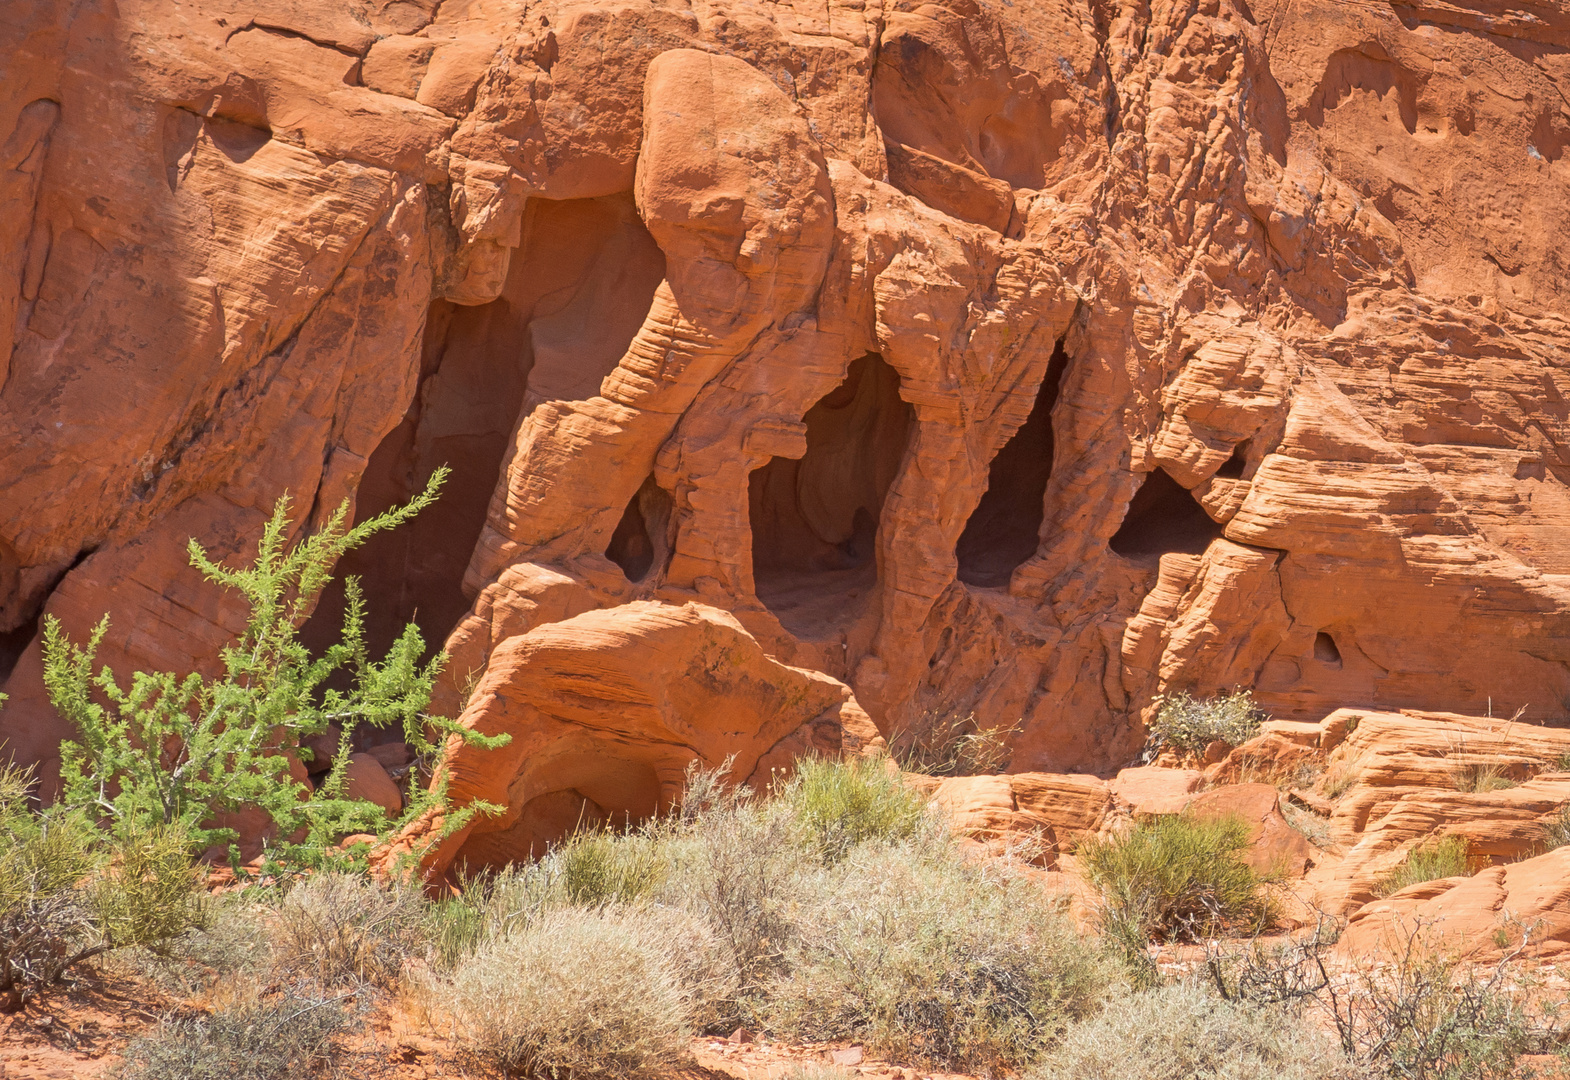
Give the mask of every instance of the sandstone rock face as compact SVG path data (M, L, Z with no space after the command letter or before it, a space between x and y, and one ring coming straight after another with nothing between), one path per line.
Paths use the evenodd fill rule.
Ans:
M440 874L456 861L470 872L525 859L579 827L642 820L670 807L681 795L687 766L728 767L733 778L761 788L788 771L797 756L861 751L878 740L878 733L844 685L822 674L777 663L729 613L699 604L675 605L637 601L548 624L507 640L494 654L460 721L485 735L512 737L500 750L457 744L443 767L449 795L460 807L478 799L505 808L498 814L476 817L429 848L424 861L429 874ZM399 840L412 846L440 834L437 822L421 822Z
M456 470L446 496L423 520L356 553L383 643L411 616L453 654L441 707L480 727L508 726L561 775L537 780L520 764L452 765L457 788L501 797L519 834L486 858L584 815L658 805L683 757L765 753L810 720L806 704L660 757L638 750L639 781L590 798L569 747L608 728L557 717L550 687L637 656L646 693L688 670L684 648L639 644L691 633L821 704L858 702L886 734L958 715L1016 729L1012 770L1112 775L1134 757L1155 695L1250 685L1279 721L1315 721L1341 704L1554 717L1570 691L1570 381L1566 361L1570 117L1563 100L1570 21L1559 9L1219 1L1183 6L753 0L204 2L25 0L0 19L0 669L0 742L48 776L63 729L42 695L36 621L48 611L78 635L109 610L114 670L209 668L239 613L186 566L187 538L236 559L286 490L308 530L347 497L363 515L402 499L443 461ZM638 740L706 721L647 700ZM1336 807L1359 830L1400 785Z

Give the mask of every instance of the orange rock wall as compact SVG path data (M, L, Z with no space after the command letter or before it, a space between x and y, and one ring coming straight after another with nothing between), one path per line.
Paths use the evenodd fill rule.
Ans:
M36 625L46 610L80 634L107 609L116 627L103 656L114 668L206 666L238 614L185 565L187 537L235 556L285 490L309 527L346 497L367 513L402 498L442 461L455 467L448 495L422 522L357 554L384 637L411 616L454 654L449 712L538 626L643 600L726 611L780 663L842 680L885 732L956 714L1019 727L1015 770L1111 772L1131 758L1153 695L1248 685L1278 718L1316 719L1341 704L1559 716L1570 687L1570 454L1566 454L1570 17L1553 4L1028 2L368 0L19 0L0 22L0 665L8 676L0 736L13 756L49 765L63 731L41 695Z

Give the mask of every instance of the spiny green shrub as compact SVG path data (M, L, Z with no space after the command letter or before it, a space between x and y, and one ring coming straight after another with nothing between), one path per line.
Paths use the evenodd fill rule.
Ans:
M71 643L57 619L45 618L44 680L54 707L76 727L79 739L62 744L62 775L67 803L91 808L121 831L179 826L198 848L227 843L233 860L235 830L214 824L218 816L250 805L265 811L285 838L304 831L304 843L284 842L279 853L302 863L316 863L341 835L387 829L384 813L371 803L344 797L350 742L356 724L401 724L406 741L421 753L436 754L436 743L455 733L480 745L499 745L424 712L445 656L420 664L425 645L411 623L381 662L370 660L365 645L363 596L351 578L342 640L313 657L296 633L328 582L337 559L375 534L406 521L433 501L447 471L439 468L423 493L409 503L349 528L347 501L313 534L290 547L289 498L280 498L259 539L256 558L247 569L229 569L213 561L193 538L189 559L208 581L240 594L250 609L246 629L222 652L223 672L219 677L136 671L125 688L106 665L95 668L95 654L109 628L105 618L81 648ZM325 780L312 791L290 777L287 752L335 724L342 731L340 747ZM327 681L340 670L353 677L349 690L330 688ZM442 792L414 800L408 815L423 813ZM491 808L476 805L459 812L459 818Z
M780 797L789 806L824 858L831 861L843 857L851 848L871 840L897 842L915 835L929 821L930 813L927 798L901 781L900 774L885 757L842 759L805 758L797 763L795 775L784 787Z
M313 1075L332 1058L337 1043L355 1018L341 996L330 996L292 985L269 997L242 1001L207 1015L170 1018L126 1048L121 1065L113 1073L117 1080L290 1080Z
M1412 885L1467 874L1467 843L1462 837L1451 836L1413 848L1401 863L1380 879L1375 890L1376 895L1383 898Z
M1232 747L1238 746L1254 736L1267 716L1254 705L1250 690L1237 691L1207 699L1196 699L1186 692L1169 695L1160 700L1157 713L1150 726L1151 745L1148 750L1156 751L1168 744L1184 754L1201 754L1210 743L1218 741Z
M1238 817L1202 818L1187 813L1157 817L1139 822L1124 836L1093 839L1081 845L1078 854L1089 878L1100 894L1103 926L1114 944L1137 967L1150 939L1192 938L1230 929L1256 930L1267 923L1272 910L1261 890L1259 877L1241 857L1249 845L1249 826Z
M1017 1067L1033 1059L1071 1019L1087 1014L1116 981L1115 965L1041 892L1040 884L1007 869L966 864L952 844L913 843L861 848L835 866L819 868L793 885L791 912L794 925L779 974L768 982L759 1009L767 1029L810 1040L857 1040L881 1056L968 1071Z
M432 989L435 1009L450 1018L454 1040L480 1063L509 1075L617 1080L651 1076L677 1061L684 1050L690 1004L664 953L668 943L657 940L653 925L612 910L555 909L484 944L452 976Z
M1225 1001L1194 983L1181 982L1112 1000L1101 1012L1072 1026L1039 1067L1028 1074L1029 1080L1257 1080L1363 1080L1333 1042L1298 1015L1284 1008Z

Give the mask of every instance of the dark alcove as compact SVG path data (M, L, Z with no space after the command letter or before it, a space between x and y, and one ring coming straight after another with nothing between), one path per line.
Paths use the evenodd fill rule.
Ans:
M1230 479L1241 479L1246 469L1249 440L1245 439L1237 444L1227 461L1222 464L1215 474L1218 477Z
M1044 497L1052 466L1054 445L1051 417L1067 365L1067 356L1060 340L1053 353L1028 418L994 458L989 469L988 487L956 544L959 580L974 587L1006 587L1015 568L1036 554L1044 511Z
M1313 647L1313 654L1316 660L1335 668L1342 668L1342 657L1339 649L1333 637L1328 632L1320 631L1316 635Z
M612 536L605 552L606 556L619 565L628 579L635 583L644 580L657 562L663 563L668 553L667 530L673 503L670 495L656 484L652 475L647 478L630 500Z
M758 597L794 632L810 632L824 622L837 623L850 608L849 602L875 582L876 536L884 499L903 458L911 416L910 406L899 397L899 376L876 354L867 354L851 363L845 381L806 412L806 454L799 460L775 457L750 475L749 498L754 580Z
M1132 499L1123 523L1111 539L1110 546L1115 553L1129 558L1146 559L1168 553L1200 554L1222 534L1222 526L1213 521L1188 490L1184 489L1163 470L1159 468L1150 473Z

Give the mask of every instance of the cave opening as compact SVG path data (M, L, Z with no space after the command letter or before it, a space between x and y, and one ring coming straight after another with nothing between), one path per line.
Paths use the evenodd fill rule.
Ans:
M592 397L625 353L650 308L664 272L664 257L638 216L631 193L577 200L530 199L526 205L520 247L514 250L500 295L485 304L459 305L438 298L431 303L426 320L419 385L406 415L371 453L356 494L357 522L405 502L419 492L437 467L446 464L452 471L437 501L408 524L377 535L343 559L301 637L315 651L339 639L344 609L343 577L359 575L368 600L365 626L368 652L380 658L410 621L419 627L429 655L436 652L470 607L462 582L522 418L538 401Z
M1044 511L1044 498L1053 465L1054 442L1051 416L1069 360L1060 340L1054 350L1027 420L999 451L989 467L987 488L956 544L957 574L959 581L976 588L1007 587L1015 569L1036 554Z
M630 582L641 583L657 563L663 565L669 554L668 531L673 505L670 494L658 486L651 473L630 499L605 551L605 555L618 565Z
M1149 474L1131 500L1124 520L1110 542L1111 551L1127 558L1145 560L1169 553L1202 554L1211 542L1222 535L1222 526L1214 521L1192 495L1162 469L1158 468Z
M1246 471L1249 440L1245 439L1236 444L1231 455L1214 474L1218 477L1229 479L1241 479Z
M879 355L870 352L850 363L845 381L808 410L805 416L807 450L801 459L774 457L750 475L748 490L754 584L757 595L790 632L806 637L843 622L876 583L876 541L884 500L904 457L913 411L899 395L899 375Z
M1316 634L1313 646L1313 654L1316 660L1335 668L1341 668L1343 664L1342 655L1332 635L1325 631L1321 631Z

